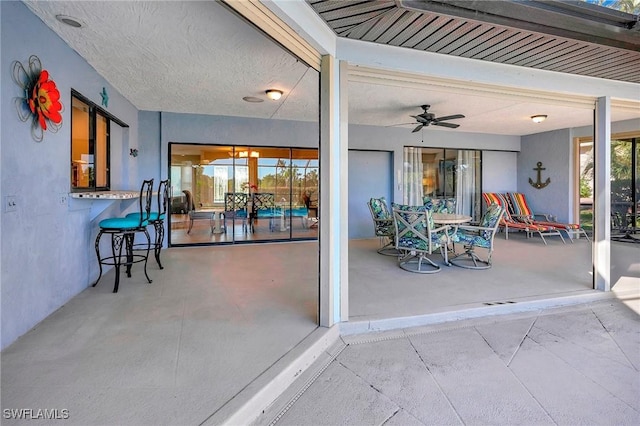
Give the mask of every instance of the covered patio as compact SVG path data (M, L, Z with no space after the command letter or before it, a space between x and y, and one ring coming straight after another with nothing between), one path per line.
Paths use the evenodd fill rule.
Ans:
M139 267L130 279L123 279L118 295L111 294L112 270L97 288L88 288L2 352L2 407L50 407L69 410L69 424L218 424L236 417L258 415L302 370L339 337L335 329L318 328L318 244L312 242L227 247L175 248L163 252L164 271L151 264L152 284L147 284ZM625 297L638 298L640 283L640 244L612 243L612 294L591 290L591 244L581 239L570 245L551 240L546 247L540 241L517 235L506 241L501 234L496 239L493 268L481 272L446 266L441 273L427 276L409 273L397 267L395 258L376 254L377 239L353 240L349 241L349 321L340 325L342 335L441 322L585 302L623 292Z

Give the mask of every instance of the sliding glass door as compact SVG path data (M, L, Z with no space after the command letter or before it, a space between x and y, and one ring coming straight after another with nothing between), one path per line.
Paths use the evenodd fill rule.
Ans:
M170 222L170 245L223 244L241 242L277 241L317 239L318 211L318 150L301 148L202 145L170 143L170 161L172 196Z
M611 139L611 238L617 240L635 242L639 240L638 234L640 230L640 163L640 138L615 138ZM580 194L580 223L586 230L591 230L593 221L593 176L594 170L593 143L590 138L579 142L580 170L579 190Z
M482 214L481 193L481 151L475 150L460 150L433 148L405 147L404 152L404 204L419 205L423 204L425 197L450 199L455 201L456 207L456 213L472 216L475 221L479 220Z

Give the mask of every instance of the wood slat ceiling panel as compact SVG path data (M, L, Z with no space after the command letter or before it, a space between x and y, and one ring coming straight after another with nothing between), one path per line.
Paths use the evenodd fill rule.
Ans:
M559 45L553 48L546 49L545 51L541 52L536 55L525 58L521 61L515 63L515 65L535 67L541 68L539 65L575 51L577 49L585 49L588 47L575 42L567 41L567 42Z
M494 45L490 48L475 57L483 60L501 62L497 58L507 55L518 48L521 43L526 43L529 41L534 40L534 35L527 33L517 33L508 39Z
M397 22L380 36L376 41L377 43L388 44L393 40L401 36L402 33L409 28L412 28L416 26L416 21L422 17L419 13L411 12L405 12L397 21Z
M543 52L557 48L557 47L568 43L564 40L556 39L550 39L547 37L543 37L544 43L512 58L504 60L504 63L511 64L517 64L532 57L535 57Z
M343 0L308 0L309 4L338 35L343 37L464 57L539 69L640 83L640 52L599 45L582 41L508 27L426 11L411 10L398 7L395 1L388 0L365 1Z
M349 1L347 0L338 2L334 1L320 0L313 0L308 2L313 8L317 13L322 14L333 11L337 9L341 9L347 5L353 5L363 3L365 2L363 0L357 1Z
M494 61L504 63L508 60L531 50L535 47L539 46L545 43L545 38L537 35L530 34L528 37L522 39L503 51L495 53L482 59L486 60Z
M618 79L626 81L634 81L640 83L640 66L636 65L632 65L624 70L617 71L615 70L611 70L607 73L603 73L602 78Z
M421 42L413 47L416 49L431 51L434 51L430 48L445 37L451 32L458 28L464 24L464 22L457 20L450 20L450 21L426 38Z
M370 15L377 15L389 10L397 9L393 1L386 1L382 2L378 1L373 2L369 1L362 2L342 1L336 3L342 6L320 14L326 22L331 23L339 21L343 19Z
M537 65L545 69L552 70L558 67L563 67L575 61L579 61L583 58L591 58L598 57L599 53L601 53L601 49L596 46L582 46L553 59L541 63Z
M489 34L481 37L484 41L472 49L462 53L459 56L470 58L476 58L484 56L484 53L488 51L498 44L503 45L510 43L510 39L519 34L515 31L503 30L500 33L494 36Z
M463 25L457 28L432 46L429 50L440 53L448 53L460 47L481 36L485 31L482 26L471 22L465 22Z
M558 60L555 64L546 64L545 69L554 71L567 72L572 72L569 70L577 70L586 66L589 66L589 63L600 62L608 58L611 58L610 53L606 48L595 48L594 49L571 57L568 56L562 60ZM609 67L610 63L605 66Z
M361 37L362 40L367 41L372 41L387 44L384 42L379 41L379 38L386 33L392 28L401 25L403 15L405 15L405 11L401 9L395 9L386 12L380 16L373 28ZM397 30L392 32L397 33Z
M366 35L374 30L380 20L384 15L378 15L367 20L351 28L348 33L348 37L360 40L365 40Z
M484 24L481 28L485 31L481 35L471 40L464 45L450 52L451 55L458 56L463 56L468 52L472 50L477 48L486 42L486 41L499 36L506 31L505 29L492 27Z
M432 20L404 43L401 45L404 47L409 47L413 48L440 28L452 19L446 17L438 16L434 16L434 19Z
M604 55L601 60L595 63L584 63L563 72L570 72L588 75L592 73L599 75L606 73L611 74L621 73L627 70L634 70L632 69L640 70L640 64L636 57L635 61L631 54L626 55ZM640 71L638 75L640 76Z
M346 17L341 19L337 19L333 21L334 29L339 29L344 32L345 29L353 30L354 28L359 26L365 24L373 25L379 16L381 16L384 12L377 11L361 15ZM359 37L349 36L349 38L360 39Z
M429 23L437 18L435 15L429 14L416 14L419 16L415 20L400 32L397 36L390 40L388 44L396 46L407 46L408 40L416 36L419 32L424 30L426 35L425 28Z

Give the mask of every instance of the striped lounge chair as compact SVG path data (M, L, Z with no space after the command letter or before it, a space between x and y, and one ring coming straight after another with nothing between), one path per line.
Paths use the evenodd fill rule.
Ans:
M563 223L557 221L554 216L544 213L533 213L533 212L528 205L525 195L521 193L507 193L510 202L514 212L513 216L518 220L524 219L530 223L543 226L550 226L565 232L572 243L574 238L583 235L589 242L590 240L586 232L579 224Z
M483 193L482 195L487 207L493 204L498 204L504 208L504 213L499 224L505 230L505 238L508 239L509 231L524 231L528 239L537 234L542 240L545 245L548 245L544 237L556 235L560 237L563 243L565 243L564 239L561 233L555 227L535 224L525 220L517 220L513 215L513 209L507 195L499 193Z

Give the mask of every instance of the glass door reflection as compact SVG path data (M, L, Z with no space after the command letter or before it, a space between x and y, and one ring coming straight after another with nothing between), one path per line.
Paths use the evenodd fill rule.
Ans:
M268 147L199 145L171 143L170 147L172 196L170 224L170 245L225 244L243 242L300 240L316 239L318 222L318 150Z

